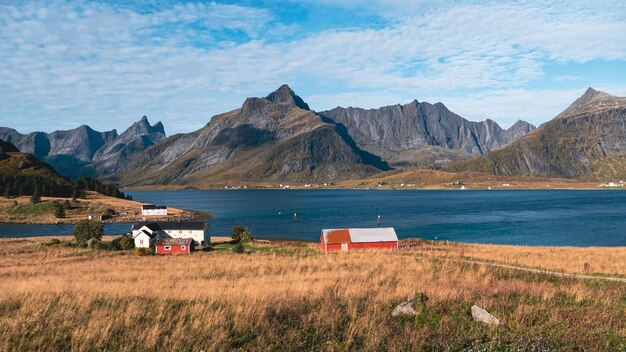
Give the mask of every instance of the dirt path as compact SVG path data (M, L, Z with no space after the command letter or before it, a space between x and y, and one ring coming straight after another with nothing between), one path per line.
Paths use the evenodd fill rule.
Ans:
M592 280L593 279L598 280L602 280L619 282L626 283L626 278L616 277L599 276L578 274L568 273L523 267L510 265L487 262L476 260L462 260L446 259L463 263L467 263L503 268L516 270L529 272L533 273L551 275L551 276L572 278Z

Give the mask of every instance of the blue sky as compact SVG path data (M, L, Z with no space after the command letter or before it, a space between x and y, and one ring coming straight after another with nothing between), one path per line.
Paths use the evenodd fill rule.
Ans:
M417 100L444 103L451 110L471 120L493 119L506 128L520 118L539 125L556 115L591 86L615 95L626 96L626 3L622 1L573 1L557 5L542 1L466 1L336 0L188 2L170 1L0 1L0 125L24 131L70 129L86 123L99 130L124 129L144 115L164 123L168 134L193 131L205 125L213 115L239 108L246 96L264 96L286 82L317 111L341 106L372 108Z

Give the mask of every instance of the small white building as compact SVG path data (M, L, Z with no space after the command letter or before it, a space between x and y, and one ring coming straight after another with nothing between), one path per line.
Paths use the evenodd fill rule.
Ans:
M147 216L157 216L168 215L168 210L167 206L160 206L156 205L149 204L145 205L142 205L142 215Z
M210 243L210 236L208 230L208 223L204 222L184 222L162 222L140 223L134 224L132 228L132 235L135 243L135 247L144 248L151 246L156 239L163 238L189 238L193 239L196 245L200 245Z

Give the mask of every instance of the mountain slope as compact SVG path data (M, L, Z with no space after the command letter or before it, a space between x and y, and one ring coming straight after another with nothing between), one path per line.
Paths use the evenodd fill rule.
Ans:
M415 101L404 105L396 105L367 110L353 107L345 108L340 107L319 113L329 121L344 127L360 148L380 156L395 167L423 167L432 166L452 160L468 159L500 148L534 129L532 125L520 120L508 130L504 130L495 122L491 120L476 122L469 121L451 112L442 103L432 104Z
M529 175L572 178L577 177L592 179L626 176L626 98L617 97L589 88L583 95L552 120L543 124L539 128L502 149L471 161L452 163L445 167L450 170L476 171L502 175L511 175L518 176Z
M135 155L166 136L161 122L151 127L145 116L119 136L116 130L104 132L98 132L85 125L66 131L56 131L51 133L37 132L22 134L13 129L7 128L0 128L0 138L15 144L18 149L50 164L63 176L74 178L81 176L88 176L97 177L116 172L126 162Z
M0 140L0 195L12 195L19 192L23 194L32 194L35 187L38 187L42 195L59 195L67 193L71 191L71 185L69 181L61 176L49 165L40 161L32 155L20 152L17 148L10 143Z
M336 126L324 122L319 115L308 109L308 105L287 86L283 85L265 98L248 98L239 109L213 117L205 127L192 133L175 135L155 145L136 157L126 171L117 176L124 184L191 184L198 185L244 181L328 181L367 176L387 167L380 160L360 150L337 131Z

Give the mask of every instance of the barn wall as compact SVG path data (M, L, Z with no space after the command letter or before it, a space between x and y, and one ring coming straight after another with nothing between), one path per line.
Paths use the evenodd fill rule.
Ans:
M379 249L396 249L398 245L398 241L393 241L391 242L369 242L349 243L348 245L348 249L351 250L356 250Z

